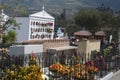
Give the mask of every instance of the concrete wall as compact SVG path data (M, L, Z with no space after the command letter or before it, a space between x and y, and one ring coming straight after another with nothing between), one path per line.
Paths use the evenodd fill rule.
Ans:
M28 54L32 53L33 50L33 53L38 53L43 52L43 45L38 44L40 45L35 44L37 45L19 45L11 46L10 49L10 53L11 57L13 55L19 55Z
M23 55L24 53L24 46L20 45L16 45L18 46L11 46L10 49L10 54L9 52L10 56L15 55Z
M90 40L89 43L88 49L89 51L87 52L90 52L94 50L100 50L100 41L98 40Z
M82 40L78 42L78 52L84 53L82 52L87 53L87 40Z
M32 52L33 50L34 53L45 52L48 50L46 49L52 48L65 46L69 46L70 44L70 43L69 39L53 39L49 40L39 41L29 42L25 45L19 45L11 46L10 49L10 53L11 55L16 54L14 55L24 54L28 54Z
M78 43L78 52L86 54L86 57L87 59L90 58L91 51L98 50L100 50L100 40L80 40ZM88 56L88 54L89 54L89 55Z
M53 39L51 40L45 40L45 42L43 44L44 48L43 51L45 52L47 49L56 47L69 46L70 44L70 40L68 39Z

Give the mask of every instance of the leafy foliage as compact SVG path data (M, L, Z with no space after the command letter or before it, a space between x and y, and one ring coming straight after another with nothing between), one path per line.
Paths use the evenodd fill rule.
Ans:
M16 32L13 30L9 30L7 34L3 34L2 39L2 41L1 45L3 46L0 47L8 47L13 44L15 43L16 37Z
M3 78L5 79L3 80L8 80L6 79L13 80L43 80L42 77L43 71L42 73L41 67L40 67L37 65L32 65L28 67L23 67L19 66L17 67L13 65L13 68L14 70L7 69L7 76Z
M12 29L17 30L15 29L20 29L20 24L18 24L14 18L11 18L9 19L5 22L6 23L2 25L4 26L1 26L3 32L6 31L11 28Z
M79 63L75 62L77 63L71 66L72 65L65 65L58 63L57 63L50 65L50 69L55 75L58 74L61 76L66 75L68 75L73 78L79 80L91 80L91 75L93 75L93 76L99 72L98 68L93 65L86 65Z
M108 32L108 35L112 34L115 41L115 39L118 39L118 35L116 35L116 33L118 34L118 30L120 29L118 29L120 25L119 23L119 19L118 14L117 16L113 10L112 12L112 9L104 7L102 7L98 9L85 9L87 8L82 9L77 13L75 15L74 20L74 24L76 24L78 28L76 28L76 30L77 32L79 28L79 31L82 27L82 29L86 28L84 29L89 30L93 33L95 33L95 31L103 30ZM71 30L73 29L71 28L70 28ZM73 25L72 27L74 27Z
M7 74L4 78L3 80L8 80L6 79L13 80L43 80L42 75L43 73L41 68L37 63L37 61L35 55L32 53L29 58L30 58L30 63L33 63L29 65L31 66L27 67L23 66L25 67L12 65L12 69L8 69L6 70Z
M75 18L75 23L79 26L83 28L83 27L89 30L96 30L98 27L99 29L100 23L101 18L99 14L101 14L99 12L95 10L86 9L82 9L76 14L74 20Z

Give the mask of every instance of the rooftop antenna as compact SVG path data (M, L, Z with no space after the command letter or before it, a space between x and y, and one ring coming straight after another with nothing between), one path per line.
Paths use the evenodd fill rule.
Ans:
M42 7L43 15L44 16L45 15L44 4L44 0L43 1Z

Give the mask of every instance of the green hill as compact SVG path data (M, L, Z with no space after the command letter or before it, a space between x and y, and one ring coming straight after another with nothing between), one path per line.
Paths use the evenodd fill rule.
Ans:
M96 8L102 4L103 2L106 6L110 6L112 9L119 10L120 8L119 3L120 5L120 0L114 0L116 1L112 0L44 0L44 1L45 10L50 13L58 15L56 14L59 14L64 10L62 9L66 9L67 14L72 15L76 12L81 8L83 7L92 8ZM13 7L20 6L15 4L19 3L23 8L26 8L24 9L30 13L33 13L41 10L42 9L43 1L43 0L0 0L0 3L4 2L6 4Z

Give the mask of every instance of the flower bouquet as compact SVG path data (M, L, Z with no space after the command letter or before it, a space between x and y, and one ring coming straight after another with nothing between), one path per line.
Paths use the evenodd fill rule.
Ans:
M98 73L98 71L99 71L97 67L93 66L88 66L88 70L89 74L94 74L94 75Z
M63 65L59 63L54 64L50 65L50 69L55 75L56 76L61 77L59 76L63 76L69 74L70 72L69 66Z
M64 67L59 63L54 64L50 65L50 70L54 75L54 77L60 77L61 76L60 72L62 71L62 67Z
M63 65L59 63L54 64L50 65L50 69L54 74L55 77L62 77L66 75L70 77L67 78L71 78L71 77L75 80L92 80L90 79L94 80L95 73L96 74L97 74L99 70L98 71L98 67L97 69L96 67L91 65L90 67L90 65L86 66L82 64L78 64L71 66L67 65L69 66L65 65Z
M86 70L84 65L78 64L74 66L74 70L70 72L72 73L71 74L72 78L74 78L76 80L88 80L89 76L88 72Z

